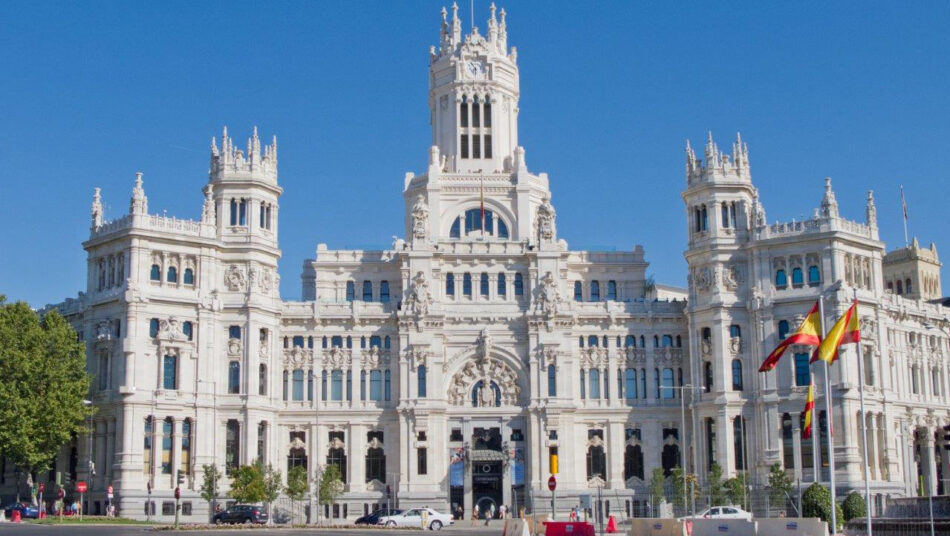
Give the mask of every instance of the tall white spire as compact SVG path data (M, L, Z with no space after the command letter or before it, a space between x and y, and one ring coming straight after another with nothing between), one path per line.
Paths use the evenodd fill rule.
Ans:
M130 213L134 215L148 215L148 203L143 186L142 172L136 172L135 186L134 186L130 204Z

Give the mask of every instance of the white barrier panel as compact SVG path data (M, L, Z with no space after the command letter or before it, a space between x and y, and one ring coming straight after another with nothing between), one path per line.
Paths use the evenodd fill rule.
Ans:
M630 536L684 536L683 522L673 519L651 518L630 518L631 527L629 532Z
M691 536L756 536L756 523L742 519L705 519L701 518L692 520L692 527Z
M524 519L506 519L503 529L503 536L530 536L528 525Z
M818 518L762 518L757 520L758 530L758 536L789 536L793 535L800 536L827 536L828 532L828 524Z

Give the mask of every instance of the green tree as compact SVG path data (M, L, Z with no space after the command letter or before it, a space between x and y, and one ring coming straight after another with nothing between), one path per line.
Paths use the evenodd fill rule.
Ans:
M342 474L338 466L334 464L330 464L324 468L317 471L318 489L318 505L332 505L338 496L342 493L344 486L342 479Z
M866 504L864 498L862 495L856 492L852 492L844 499L842 506L842 510L845 523L846 522L856 518L863 518L867 515Z
M278 497L283 488L283 485L281 472L275 469L269 464L266 467L259 461L255 463L262 476L262 499L267 505L268 515L268 523L272 523L273 517L271 510L271 505Z
M86 421L95 411L84 403L89 391L90 377L86 372L85 345L77 340L77 333L55 309L41 316L23 302L7 304L4 296L0 295L0 409L0 449L7 461L28 475L48 469L56 454L76 436L86 433ZM32 485L32 479L28 477L28 484Z
M214 503L217 499L220 493L219 483L222 476L221 472L215 465L209 464L202 465L203 477L203 481L199 489L201 497L209 503L209 517L214 515Z
M664 470L658 467L653 470L649 487L651 502L655 510L664 499L664 489L665 481Z
M240 466L235 470L232 478L231 487L228 494L230 497L239 503L258 503L264 501L265 497L263 467L259 464L245 465Z
M774 506L787 505L793 489L793 482L786 472L778 462L771 466L768 478L768 484L770 496L770 503Z
M675 506L684 508L684 512L689 505L688 501L690 497L691 490L694 499L697 495L698 490L696 474L686 473L681 467L677 466L672 471L671 477L673 488L673 502ZM684 495L684 479L686 491Z
M287 478L287 484L284 490L285 494L292 500L292 516L295 512L296 502L303 499L309 486L307 470L302 466L294 466L288 471Z
M818 483L814 483L806 489L802 496L802 517L818 517L829 523L831 522L831 495L828 489ZM834 530L838 530L842 526L844 519L843 513L840 504L835 503L836 510L837 526Z
M722 467L717 463L713 463L707 475L707 490L710 500L710 506L722 505L726 502L726 498L723 487L722 474Z
M729 503L736 505L742 505L742 508L746 509L745 498L745 484L746 478L744 472L739 471L736 476L726 480L723 484L723 488L725 496Z

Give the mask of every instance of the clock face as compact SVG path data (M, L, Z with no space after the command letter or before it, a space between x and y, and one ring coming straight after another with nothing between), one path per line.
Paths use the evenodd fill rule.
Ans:
M467 62L466 69L469 75L474 78L479 77L483 74L484 68L481 62L472 60Z

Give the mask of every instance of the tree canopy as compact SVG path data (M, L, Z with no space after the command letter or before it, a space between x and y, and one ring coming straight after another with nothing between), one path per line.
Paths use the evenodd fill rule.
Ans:
M86 371L85 347L67 321L55 310L41 317L24 302L10 304L0 295L0 408L0 450L9 462L28 472L48 470L56 453L75 436L85 431L85 421L94 411L84 404L90 385L90 378Z

